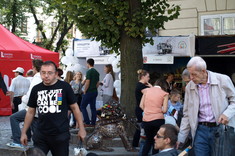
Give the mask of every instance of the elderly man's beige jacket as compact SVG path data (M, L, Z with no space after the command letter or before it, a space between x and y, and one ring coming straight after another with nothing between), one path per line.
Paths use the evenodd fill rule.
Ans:
M227 116L229 120L229 121L228 125L234 127L235 127L235 89L233 84L231 80L228 76L221 74L209 71L207 71L209 76L211 88L210 86L210 98L212 106L212 110L216 120L216 121L218 125L218 120L221 114L223 114ZM184 143L186 138L191 130L192 137L194 138L198 124L199 99L199 96L197 86L194 82L190 81L190 82L186 87L184 106L184 117L182 118L179 135L178 136L178 141Z

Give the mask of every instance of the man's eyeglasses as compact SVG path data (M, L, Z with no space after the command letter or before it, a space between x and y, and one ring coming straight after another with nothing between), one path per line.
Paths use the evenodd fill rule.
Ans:
M166 138L164 136L160 136L158 133L156 136L156 138Z
M54 74L56 72L40 72L42 76L43 75L49 75L50 76Z

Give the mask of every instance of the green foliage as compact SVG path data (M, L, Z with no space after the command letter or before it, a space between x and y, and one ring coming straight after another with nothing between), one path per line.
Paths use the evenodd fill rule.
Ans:
M18 34L16 35L20 35L23 33L21 33L19 28L21 27L23 22L25 22L25 20L27 17L26 15L29 11L27 7L28 3L28 1L14 0L0 0L0 23L12 28L13 33Z
M3 24L9 28L11 28L11 32L15 33L18 36L22 37L22 35L26 35L21 30L21 25L27 17L26 15L29 14L33 15L35 22L37 26L36 30L41 32L42 34L42 42L36 44L47 49L54 50L58 51L59 50L68 44L67 38L72 38L71 34L66 37L66 35L73 25L73 20L68 17L67 15L67 11L66 11L68 7L63 7L60 2L59 4L56 0L0 0L0 23ZM45 15L49 17L49 16L53 16L54 18L53 22L56 22L56 27L58 27L58 29L54 28L54 33L52 37L46 36L46 31L47 31L46 27L51 27L50 23L46 25L45 23L37 23L39 15L40 16L45 16ZM57 40L61 42L57 42L56 47L53 46ZM60 34L59 38L58 36L58 31ZM40 9L42 9L42 12L39 12Z
M177 18L179 15L180 7L168 4L166 0L146 0L141 2L141 7L137 8L130 8L130 2L127 0L79 0L75 1L71 0L65 0L65 2L61 0L56 0L61 2L61 4L69 6L67 10L69 14L75 21L79 29L83 34L89 38L93 38L98 41L100 41L106 46L117 52L120 47L120 39L123 29L129 37L136 38L142 38L143 43L152 42L152 39L146 38L145 33L145 29L148 28L153 34L156 29L163 28L164 30L164 23Z

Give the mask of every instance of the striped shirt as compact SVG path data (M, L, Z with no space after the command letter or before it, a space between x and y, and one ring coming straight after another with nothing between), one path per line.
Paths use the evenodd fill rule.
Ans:
M199 104L200 104L199 111L198 121L201 122L216 122L212 109L210 97L210 82L208 77L208 80L206 84L207 85L198 84L199 100L200 101Z

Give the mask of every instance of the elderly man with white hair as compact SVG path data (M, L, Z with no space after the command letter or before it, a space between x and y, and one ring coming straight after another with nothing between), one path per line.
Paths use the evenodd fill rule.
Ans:
M184 116L181 123L180 130L178 137L178 143L183 143L191 130L195 155L206 156L210 156L212 153L212 148L214 141L214 134L217 129L219 124L229 125L230 126L235 127L235 91L234 86L231 80L228 76L221 74L213 72L207 70L207 66L205 61L200 57L197 56L192 58L187 64L187 68L190 74L190 78L191 80L186 87L185 95L184 108Z

